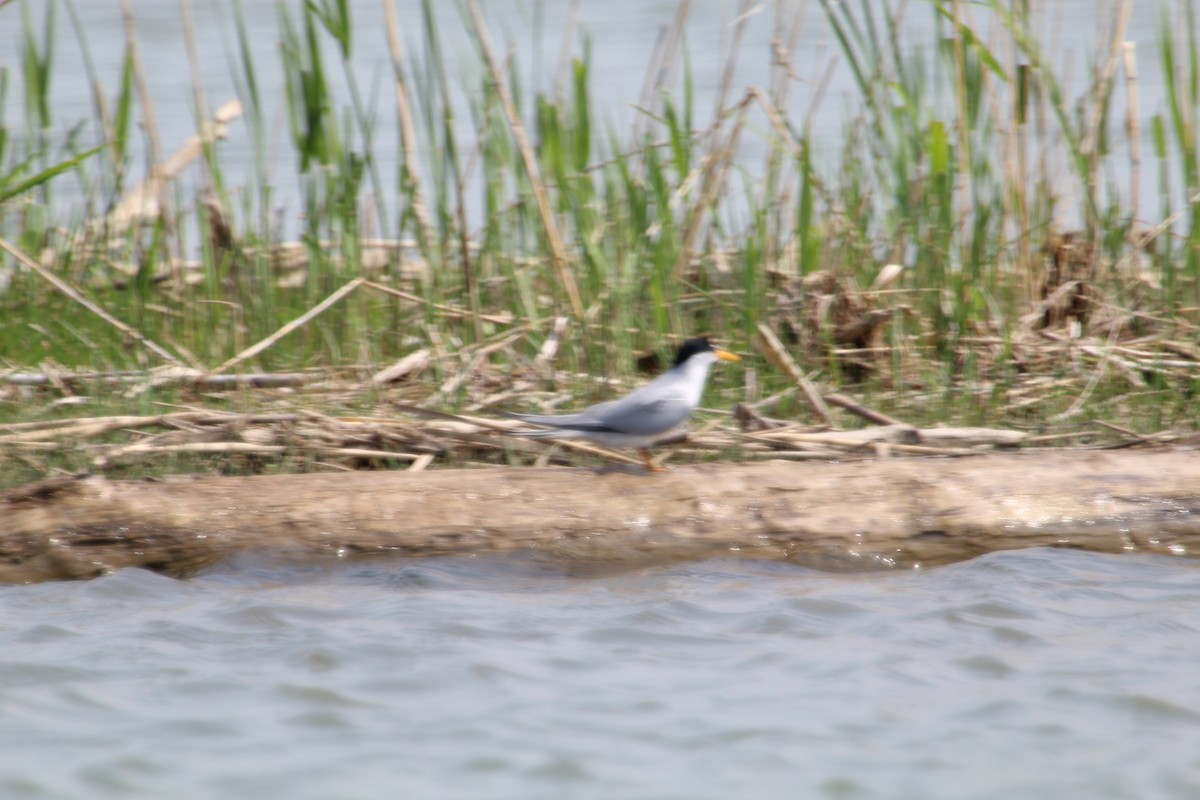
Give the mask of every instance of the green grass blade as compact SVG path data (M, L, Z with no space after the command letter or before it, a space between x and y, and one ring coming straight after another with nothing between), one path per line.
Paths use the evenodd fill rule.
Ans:
M0 203L8 200L32 189L45 184L55 177L78 166L91 157L105 149L106 145L101 145L81 153L67 161L61 162L41 171L25 180L10 186L0 182Z

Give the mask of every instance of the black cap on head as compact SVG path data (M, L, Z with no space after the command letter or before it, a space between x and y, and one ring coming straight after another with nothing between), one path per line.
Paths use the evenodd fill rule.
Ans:
M685 340L679 348L672 366L679 366L688 360L692 356L702 352L712 352L714 349L706 337L701 337Z

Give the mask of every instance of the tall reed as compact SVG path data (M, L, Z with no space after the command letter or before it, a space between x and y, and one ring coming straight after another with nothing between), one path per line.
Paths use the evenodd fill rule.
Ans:
M0 114L13 68L24 90L23 130L0 127L0 235L32 254L56 247L68 273L109 308L200 366L220 364L358 276L415 291L424 302L409 305L366 292L255 357L265 370L317 363L381 364L424 344L444 349L505 334L498 312L508 312L532 354L560 315L573 319L578 335L568 338L560 357L566 366L624 371L628 349L662 346L667 338L710 328L741 348L776 311L776 289L796 277L830 269L865 287L886 263L900 263L914 313L894 318L891 342L918 342L892 355L897 370L916 352L922 369L955 381L975 369L969 343L983 333L1005 335L1038 296L1048 246L1069 229L1096 251L1097 280L1125 292L1130 264L1146 259L1164 288L1148 285L1139 297L1180 307L1200 301L1200 175L1197 19L1191 3L1162 8L1159 73L1167 91L1167 109L1150 121L1161 192L1157 219L1134 219L1125 189L1113 184L1117 55L1125 31L1120 14L1099 48L1084 92L1072 96L1038 35L1036 11L1029 2L821 3L855 90L835 159L788 97L803 90L815 106L822 90L797 81L798 5L780 3L769 87L730 86L748 6L733 28L725 84L707 127L699 127L682 16L667 28L646 84L637 124L620 130L596 103L588 44L576 49L553 83L563 91L534 94L521 78L520 59L487 52L483 17L454 16L425 0L419 25L393 37L398 120L409 129L401 157L379 152L379 130L391 117L357 81L351 4L341 0L279 5L278 19L290 164L301 192L302 271L288 271L275 207L280 200L270 166L270 123L278 102L260 80L243 6L234 0L229 57L252 146L248 186L227 186L218 142L207 136L198 189L175 183L170 211L121 232L99 223L133 183L129 145L135 122L145 116L131 40L110 94L94 93L95 151L59 128L50 101L56 49L56 1L50 0L39 22L23 2L20 64L0 66ZM91 319L40 324L38 357L122 367L134 360L115 331ZM31 318L62 305L32 274L19 273L1 300L0 360L27 363ZM447 25L463 24L475 45L473 67L454 74L446 57ZM84 220L48 188L66 179L97 195ZM904 42L905 14L931 13L937 38L929 48ZM807 364L841 381L837 360ZM400 48L405 35L419 37L418 48Z

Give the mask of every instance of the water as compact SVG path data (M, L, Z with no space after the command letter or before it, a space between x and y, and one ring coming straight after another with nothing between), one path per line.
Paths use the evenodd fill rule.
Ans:
M637 107L660 32L671 23L677 4L631 0L580 3L572 27L569 3L532 0L500 0L486 4L492 38L501 56L515 60L522 83L523 108L530 116L538 93L552 94L563 81L561 52L578 58L589 41L595 139L607 141L607 131L626 132L645 118ZM238 87L244 79L232 3L222 0L194 0L192 30L198 55L194 73L184 50L184 23L179 3L134 3L138 44L164 159L198 130L197 86L209 113L242 94ZM289 143L280 44L279 5L297 15L300 3L243 2L254 73L264 105L268 149L258 157L245 119L234 122L219 149L224 180L235 196L251 183L256 162L265 162L283 230L293 235L303 207L299 194L298 157ZM837 164L849 125L863 114L863 103L834 33L818 3L798 1L785 5L789 18L801 18L800 33L792 64L795 75L784 111L793 128L810 130L819 163ZM354 30L350 68L376 121L371 151L378 161L387 206L395 206L393 179L400 163L384 12L379 0L350 0ZM1108 50L1105 38L1120 5L1113 0L1056 0L1034 6L1037 32L1068 99L1086 94L1096 53ZM695 96L695 128L705 130L714 117L738 4L729 0L694 0L684 32ZM78 126L85 142L101 136L94 107L92 82L71 16L59 8L51 99L54 142ZM480 93L482 68L460 13L450 4L435 4L461 150L469 153L477 139L470 101ZM118 3L73 3L96 75L111 108L119 86L126 41ZM1160 47L1161 3L1135 0L1125 39L1137 44L1142 129L1149 132L1152 115L1165 113ZM725 106L738 102L750 86L770 87L776 36L776 4L755 4L748 18ZM422 74L427 69L420 0L395 0L418 118ZM1119 70L1108 137L1113 151L1108 179L1120 187L1128 180L1129 149L1124 124L1127 95ZM938 45L931 4L907 3L902 38L905 49L930 54ZM15 5L0 11L0 67L7 67L19 87L22 31ZM761 175L768 120L752 106L747 133L740 140L739 163L753 175ZM986 11L968 3L963 10L989 46L1006 59L1008 48ZM330 43L325 67L341 113L348 113L352 102L339 56ZM10 91L4 114L18 139L26 133L21 91ZM133 179L144 177L146 129L141 125L130 144ZM1157 176L1148 164L1142 171L1142 198L1155 197ZM208 184L196 165L180 179L189 192ZM469 191L470 228L480 227L482 210ZM682 96L682 65L667 84L679 104ZM420 154L426 158L432 144L419 118ZM1052 161L1066 177L1070 166L1051 143ZM78 187L60 180L57 192L75 200ZM30 3L39 37L44 1ZM1063 208L1072 209L1073 196L1064 190ZM818 88L828 76L828 86L818 102Z
M716 560L629 570L508 558L365 562L316 566L249 558L185 582L131 569L91 582L0 588L0 798L628 798L1025 798L1192 798L1200 796L1200 635L1200 561L1026 549L921 572L830 575L785 564ZM669 21L673 4L616 1L581 5L581 27L591 35L598 118L627 130L659 27ZM139 38L164 149L171 153L196 127L177 4L136 4ZM284 225L294 225L299 206L283 120L275 3L245 3L261 90L271 103L272 168ZM387 176L395 172L396 151L378 2L357 1L356 69L382 120L375 151ZM688 33L700 126L710 120L731 4L697 1ZM528 4L507 16L487 5L529 76L527 98L552 85L562 15L552 3L540 32L528 28ZM196 2L196 34L210 107L233 98L233 30L227 5ZM1090 0L1060 0L1046 16L1055 56L1079 93L1101 15ZM70 27L61 16L53 100L58 133L93 117L88 83ZM811 2L789 112L800 125L837 46ZM113 97L124 43L116 3L76 3L100 77ZM1138 43L1144 116L1163 111L1156 53L1157 4L1138 0L1128 36ZM752 20L729 100L768 80L771 9ZM845 115L859 107L843 62L818 112L815 128L835 152ZM237 124L220 152L232 187L246 183L252 147ZM0 64L19 76L17 6L0 9ZM476 63L453 12L442 15L452 68ZM398 2L409 48L421 46L413 2ZM22 130L19 92L12 90L6 117ZM928 8L915 3L910 15L928 40Z
M0 588L0 797L9 798L696 798L1192 798L1200 796L1199 561L1166 557L1025 549L926 571L832 575L781 563L723 560L609 570L519 557L301 564L247 558L185 582L131 569L95 581Z

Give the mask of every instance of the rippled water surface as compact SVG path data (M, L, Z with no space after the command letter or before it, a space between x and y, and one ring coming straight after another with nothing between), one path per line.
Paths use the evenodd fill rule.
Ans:
M133 569L90 582L0 587L0 798L296 798L461 797L516 798L1200 798L1200 561L1027 549L926 571L837 575L776 563L728 560L609 570L521 558L366 561L312 566L251 559L184 582Z

